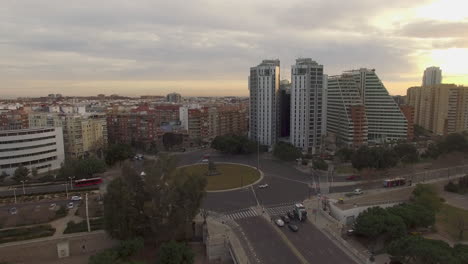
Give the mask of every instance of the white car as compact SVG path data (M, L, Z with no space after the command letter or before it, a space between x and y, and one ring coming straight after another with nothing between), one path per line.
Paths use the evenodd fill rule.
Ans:
M53 204L50 204L49 208L50 210L54 210L56 208L56 204L55 203L51 203Z
M206 163L206 162L210 161L207 159L203 159L202 162Z
M68 210L69 209L73 209L74 207L74 203L73 202L69 202L67 205Z
M283 220L278 218L278 219L275 220L275 224L279 227L283 227L285 224Z
M10 214L14 215L17 214L18 211L17 211L16 207L13 207L9 209Z
M362 195L363 193L362 189L355 189L353 192L354 195Z
M83 199L79 196L72 196L71 199L71 201L80 201Z
M259 188L261 189L266 188L270 186L267 184L260 184L262 185L258 185L258 189Z

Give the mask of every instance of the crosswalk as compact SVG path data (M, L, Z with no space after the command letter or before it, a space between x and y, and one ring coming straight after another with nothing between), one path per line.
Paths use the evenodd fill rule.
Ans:
M258 216L258 212L251 208L247 208L247 209L240 210L238 211L225 214L226 217L231 219L234 220L242 219L252 217Z
M270 207L265 208L266 212L271 216L275 216L287 214L287 212L292 211L294 203L289 203L291 204L286 204Z

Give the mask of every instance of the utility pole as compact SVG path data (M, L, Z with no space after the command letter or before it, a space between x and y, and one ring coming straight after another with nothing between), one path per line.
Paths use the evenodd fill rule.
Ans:
M73 190L73 180L75 177L76 176L72 176L67 178L71 179L70 180L70 182L71 190Z
M68 183L65 184L66 193L66 197L68 200Z
M86 193L85 196L85 204L86 214L87 224L88 232L91 232L90 223L89 217L88 202L88 193Z
M260 161L259 160L260 146L260 142L258 134L257 135L257 170L259 170L259 165Z

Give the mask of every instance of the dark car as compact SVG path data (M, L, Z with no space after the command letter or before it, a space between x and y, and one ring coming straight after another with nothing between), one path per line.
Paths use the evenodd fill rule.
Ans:
M281 215L281 219L282 219L284 223L290 223L290 219L287 215L283 215L282 217Z
M346 179L347 180L356 180L360 177L357 175L349 175L351 176L347 176Z
M288 224L288 228L293 232L298 232L299 229L297 225L292 224Z
M295 217L294 213L290 211L287 213L287 215L290 219L294 219Z

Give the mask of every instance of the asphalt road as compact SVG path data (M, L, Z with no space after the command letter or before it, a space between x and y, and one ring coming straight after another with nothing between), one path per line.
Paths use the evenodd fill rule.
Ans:
M59 185L49 185L30 187L26 187L25 189L27 194L49 193L58 192L64 192L66 191L65 184L61 184ZM68 191L78 191L85 190L94 189L97 187L74 187L71 190L69 184L68 186ZM3 190L5 191L0 191L0 197L14 196L14 191L12 190ZM21 187L17 188L16 189L16 193L17 197L23 195L23 192Z
M272 229L275 228L262 217L252 217L249 218L237 220L237 222L242 228L249 241L253 244L254 250L261 263L270 264L279 263L277 264L292 263L290 264L300 263L299 259L294 254L291 249L287 246L279 235Z
M286 235L288 239L309 263L346 264L356 263L350 258L311 223L308 221L304 222L294 222L299 228L299 232L293 232L286 226L281 228L282 232Z

